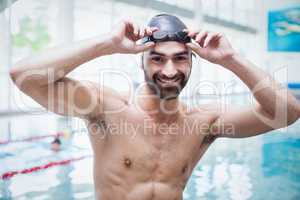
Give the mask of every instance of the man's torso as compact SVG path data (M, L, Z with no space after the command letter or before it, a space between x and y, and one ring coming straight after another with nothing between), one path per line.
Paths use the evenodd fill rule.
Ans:
M97 199L127 199L131 200L140 199L182 199L182 192L193 169L203 154L215 138L208 135L209 129L209 125L214 121L215 115L208 113L199 114L199 111L194 111L181 113L173 122L159 122L145 114L139 111L133 105L127 105L124 110L115 114L109 114L102 118L96 118L87 122L91 142L94 152L94 180Z

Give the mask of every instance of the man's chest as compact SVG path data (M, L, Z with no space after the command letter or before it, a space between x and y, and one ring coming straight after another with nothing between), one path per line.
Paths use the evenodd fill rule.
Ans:
M104 157L107 164L111 163L112 171L115 166L117 171L120 167L129 173L133 171L132 176L138 176L142 174L146 178L157 179L161 181L165 179L169 179L175 175L179 177L188 176L206 149L210 145L203 145L209 127L204 119L196 121L188 118L179 120L173 123L159 123L150 119L134 118L127 117L116 120L107 120L104 125L102 124L107 142L106 143L105 156L99 152L99 157Z

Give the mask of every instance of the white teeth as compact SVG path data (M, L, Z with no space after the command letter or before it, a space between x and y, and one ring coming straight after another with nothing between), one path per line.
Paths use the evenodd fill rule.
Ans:
M171 83L176 82L180 79L173 80L169 80L157 79L161 82L166 83Z

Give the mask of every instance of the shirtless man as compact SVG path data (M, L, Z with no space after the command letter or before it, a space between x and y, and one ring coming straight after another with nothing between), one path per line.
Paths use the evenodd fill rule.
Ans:
M36 56L22 60L16 64L10 72L12 79L19 88L47 109L62 115L80 117L86 121L94 154L94 179L96 198L104 200L161 200L182 199L182 193L189 178L195 166L204 153L216 138L223 137L242 138L256 135L291 124L299 118L299 103L288 91L260 69L234 51L225 36L219 33L202 30L198 31L186 30L186 26L175 16L163 14L153 17L147 27L143 28L130 21L125 21L118 25L112 33L77 43L70 47L56 48ZM202 105L190 110L177 97L189 78L192 65L192 51L202 58L219 65L235 73L249 88L253 92L258 104L244 109L230 109L222 110L216 105ZM65 77L67 74L82 64L95 58L116 53L133 54L142 53L142 68L145 78L145 83L141 84L133 99L128 95L122 95L110 88L86 81L80 81ZM141 44L136 42L142 38Z

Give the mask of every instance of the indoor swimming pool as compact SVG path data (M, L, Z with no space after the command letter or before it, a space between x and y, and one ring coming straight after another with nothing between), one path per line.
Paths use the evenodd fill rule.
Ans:
M0 0L0 200L92 200L98 197L102 200L274 200L300 200L300 0L242 0L186 0L182 1L164 0ZM84 121L78 118L84 118L91 133L91 142ZM205 133L222 134L229 137L215 137ZM256 134L252 137L235 139L230 137L244 137ZM111 134L107 140L97 140L105 138L106 134ZM97 186L95 191L94 178ZM198 163L196 159L202 156ZM274 130L264 134L268 130Z

